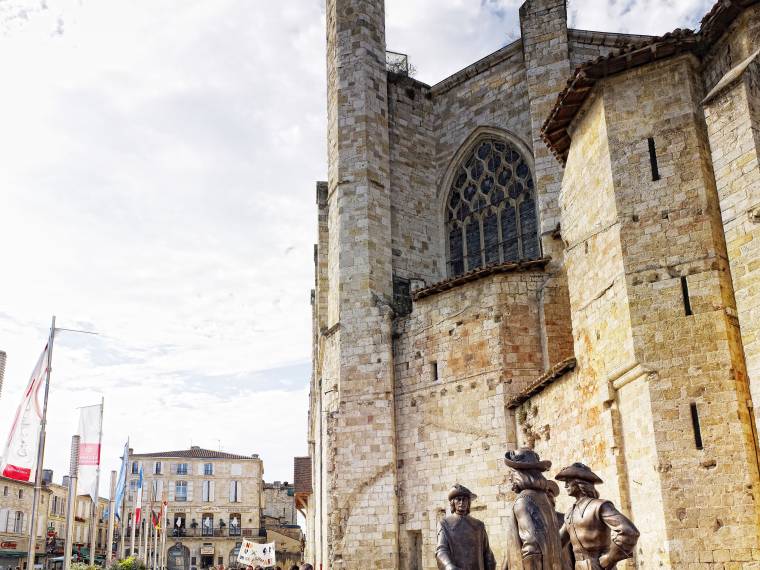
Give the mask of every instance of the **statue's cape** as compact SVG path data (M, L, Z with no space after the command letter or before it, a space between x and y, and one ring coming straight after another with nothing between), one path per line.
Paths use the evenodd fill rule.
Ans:
M509 570L522 570L523 566L522 557L522 541L520 537L514 508L517 501L526 501L525 505L528 509L535 521L534 525L539 531L536 538L543 556L543 570L562 570L561 553L561 547L558 523L555 512L545 493L529 490L521 492L517 499L509 505L506 523L507 541L506 559Z

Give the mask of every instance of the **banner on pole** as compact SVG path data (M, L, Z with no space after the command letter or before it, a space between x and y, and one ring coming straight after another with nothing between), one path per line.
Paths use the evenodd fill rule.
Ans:
M243 540L239 551L238 562L245 565L252 566L259 565L263 567L269 567L275 565L276 554L274 542L263 544L255 543L249 540Z
M40 392L47 378L48 344L43 351L33 371L22 401L17 410L0 463L0 474L5 477L16 480L30 482L36 469L40 433L43 413L38 398Z
M100 462L100 441L102 410L102 404L80 408L80 417L78 433L80 437L79 456L78 487L82 495L88 495L92 497L93 501L97 500L98 494L98 473Z
M143 485L143 468L144 467L140 466L135 505L135 525L139 525L141 520L142 505Z

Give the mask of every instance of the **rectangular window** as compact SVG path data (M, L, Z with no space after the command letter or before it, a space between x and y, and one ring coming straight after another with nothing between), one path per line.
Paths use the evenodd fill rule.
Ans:
M5 485L3 491L3 496L8 496L9 492L9 489L7 485Z
M690 406L691 416L696 448L699 450L703 450L703 445L700 422L696 403L691 403Z
M188 464L186 463L181 463L177 464L177 474L180 475L187 475L188 471Z
M210 497L210 481L203 481L202 484L202 501L204 502L208 502L211 500Z
M175 501L180 502L187 502L187 481L175 481Z
M128 501L133 502L134 502L136 495L137 486L137 482L138 481L134 480L129 481Z
M691 316L693 313L690 301L688 286L687 278L685 276L681 276L680 279L681 285L684 310L686 316Z
M132 464L132 468L131 470L132 474L139 474L139 464L137 461L133 461Z
M161 473L161 471L162 465L160 461L156 461L154 464L154 474L160 475Z
M231 513L229 517L229 536L241 536L241 517L240 513Z
M652 179L654 181L660 180L660 176L658 166L655 142L653 138L649 137L648 140L648 146L650 159L650 163Z
M205 463L204 466L204 475L208 476L213 475L213 464L211 463Z
M213 520L213 514L207 513L202 515L202 536L213 536L214 525Z
M242 502L242 485L240 481L230 481L230 489L229 498L230 502Z
M433 382L437 382L439 379L439 374L438 365L437 361L433 361L430 363L431 369L431 378Z
M23 525L24 513L21 511L16 511L14 519L13 528L13 533L23 533Z
M19 499L23 499L23 489L19 489L18 492L18 497Z

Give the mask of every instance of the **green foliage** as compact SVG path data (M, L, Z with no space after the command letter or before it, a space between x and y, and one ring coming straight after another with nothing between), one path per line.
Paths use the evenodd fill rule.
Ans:
M120 561L114 562L110 568L110 570L146 570L145 564L141 561L137 560L134 556L132 556ZM72 564L72 570L75 570L73 566ZM84 569L75 569L78 570L86 570Z
M71 570L101 570L99 567L95 566L91 566L85 563L81 562L73 562L71 565Z

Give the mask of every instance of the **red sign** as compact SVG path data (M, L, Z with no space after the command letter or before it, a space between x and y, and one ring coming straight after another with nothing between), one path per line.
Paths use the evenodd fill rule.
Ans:
M100 461L100 445L96 443L81 443L79 449L79 466L90 465L99 465Z
M17 542L13 541L3 541L5 542L0 542L0 548L5 549L16 549L17 547Z

